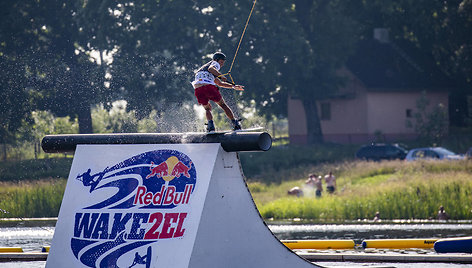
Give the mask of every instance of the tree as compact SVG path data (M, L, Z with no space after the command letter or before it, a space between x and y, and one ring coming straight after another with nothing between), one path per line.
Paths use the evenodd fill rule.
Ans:
M356 14L357 19L364 22L365 35L370 34L373 28L384 27L389 29L392 41L411 44L417 49L434 59L437 68L455 84L450 90L451 95L450 102L450 114L452 122L457 125L464 125L468 112L466 98L472 87L472 35L472 1L468 0L436 1L419 0L415 1L405 0L388 2L375 0L369 0L358 5L361 12Z
M125 4L112 7L112 10L116 10L116 20L120 26L116 30L114 38L118 46L110 70L112 77L111 86L112 90L128 101L128 108L137 111L138 118L142 118L148 115L151 110L155 109L160 113L168 112L173 105L181 105L183 101L191 99L193 94L190 83L193 67L192 61L198 54L198 43L196 30L198 26L199 12L188 1L181 0L177 1L142 1L138 4Z
M301 99L305 109L307 121L309 143L315 143L323 141L316 102L329 96L342 85L343 79L336 75L336 70L341 67L354 48L357 38L358 24L351 17L343 1L317 1L297 0L295 1L275 1L258 3L249 28L244 41L245 48L239 55L237 69L242 72L241 77L244 81L248 81L248 90L242 94L248 101L254 99L259 110L268 115L273 114L286 115L286 104L288 96ZM242 18L241 24L245 22Z
M0 6L1 14L0 18L2 27L0 27L0 68L1 70L0 75L0 143L11 143L14 138L14 134L21 125L22 119L28 117L31 107L29 100L30 94L23 76L27 68L23 60L25 56L24 51L28 45L28 41L24 39L26 34L22 31L22 27L28 22L25 18L16 13L16 1L1 1Z
M308 143L322 142L322 133L318 114L317 101L327 97L334 92L342 85L343 79L336 74L336 71L343 66L349 55L353 52L357 39L357 22L352 18L352 14L346 8L346 2L329 0L320 1L296 0L295 4L297 20L310 47L307 56L308 65L306 75L302 77L303 84L308 86L295 89L295 94L302 99L305 110L307 121Z
M218 50L224 51L229 59L221 72L229 70L240 37L253 3L249 1L227 1L145 0L137 2L121 2L112 0L94 1L16 1L9 0L1 2L0 61L2 69L0 94L12 110L8 110L2 106L1 115L8 119L13 111L18 111L10 120L2 118L2 128L14 131L16 114L20 118L28 114L31 106L41 109L49 109L57 115L79 117L80 132L91 132L90 106L101 102L107 109L115 99L126 99L128 111L136 111L137 119L146 118L154 108L159 118L173 113L176 107L183 107L186 101L195 103L190 83L194 69L209 59L209 55ZM445 74L463 82L463 88L470 89L471 71L471 1L460 0L432 3L425 0L404 0L389 2L374 0L317 0L274 1L258 1L231 72L237 83L247 86L245 93L222 90L228 99L236 98L238 103L253 105L268 118L272 115L286 116L288 96L301 99L306 112L309 142L321 142L322 138L316 102L329 96L343 85L344 79L336 74L355 47L358 39L367 38L375 27L388 27L394 40L404 40L433 55Z
M6 17L2 17L2 29L5 33L2 38L4 52L3 56L11 61L15 61L22 66L16 76L9 76L17 83L21 83L23 90L27 90L31 97L30 101L41 109L48 109L59 115L69 114L78 117L79 124L81 133L88 133L92 131L91 125L90 106L98 100L102 87L99 83L104 74L100 74L97 64L90 61L90 51L94 48L88 46L88 40L92 39L81 30L85 27L79 24L79 18L85 1L72 2L47 0L48 1L7 1L3 4Z
M414 122L407 120L407 127L411 127L414 128L415 132L419 134L419 138L430 143L438 144L447 135L448 131L448 123L447 112L443 104L439 104L433 107L428 107L430 106L430 102L426 95L426 92L422 92L420 98L416 100L416 110L413 115Z

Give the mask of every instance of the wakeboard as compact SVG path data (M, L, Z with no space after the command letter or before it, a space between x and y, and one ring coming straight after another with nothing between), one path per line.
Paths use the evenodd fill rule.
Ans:
M230 133L247 132L249 132L261 130L264 128L262 127L255 127L251 128L236 130L227 130L217 131L207 132L207 135L214 135Z

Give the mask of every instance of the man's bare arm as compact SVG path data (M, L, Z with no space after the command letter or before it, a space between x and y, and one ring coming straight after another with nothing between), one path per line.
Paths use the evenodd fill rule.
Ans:
M215 67L211 66L208 69L208 71L214 75L215 77L219 78L224 81L226 81L226 77L223 76Z
M244 86L240 85L234 85L230 83L226 82L224 82L220 80L217 78L216 77L215 82L216 84L221 87L226 88L233 88L233 89L242 91L244 90Z

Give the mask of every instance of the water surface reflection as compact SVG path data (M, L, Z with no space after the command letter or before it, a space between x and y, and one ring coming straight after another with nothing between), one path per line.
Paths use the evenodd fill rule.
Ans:
M286 239L352 239L359 243L364 239L409 238L440 238L451 237L472 236L472 223L448 223L444 224L434 223L420 223L408 224L404 223L382 224L304 224L282 223L269 223L268 226L275 235L281 240ZM54 231L54 227L50 226L41 226L33 227L24 225L17 227L0 227L0 247L22 247L25 252L35 252L40 251L43 246L50 246ZM379 267L390 266L402 268L407 267L423 267L428 266L453 268L454 267L466 267L470 265L452 264L400 263L385 263L381 264L369 263L345 263L335 262L323 263L317 263L324 266L337 267L362 266L364 267L375 266ZM13 263L0 263L1 268L5 267L20 268L26 267L31 268L41 268L45 267L45 262L17 262ZM433 251L423 252L426 254L437 254ZM388 253L388 250L382 252Z
M439 238L472 236L472 224L437 224L421 223L419 224L282 224L270 224L268 225L272 232L280 239L297 239L301 240L306 239L352 239L359 243L361 241L365 239L387 239L410 238Z

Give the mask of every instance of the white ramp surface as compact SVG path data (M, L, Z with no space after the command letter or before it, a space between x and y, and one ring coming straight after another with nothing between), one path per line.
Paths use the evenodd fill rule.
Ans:
M279 241L268 228L260 215L244 180L243 175L237 153L228 153L220 148L212 174L192 254L189 267L195 268L206 267L268 267L272 268L281 267L317 267L294 253Z
M110 144L78 145L67 184L46 266L51 268L62 267L187 267L198 268L221 267L315 267L311 263L303 259L284 246L270 231L259 214L244 180L237 153L224 151L219 143L201 143L197 144Z

